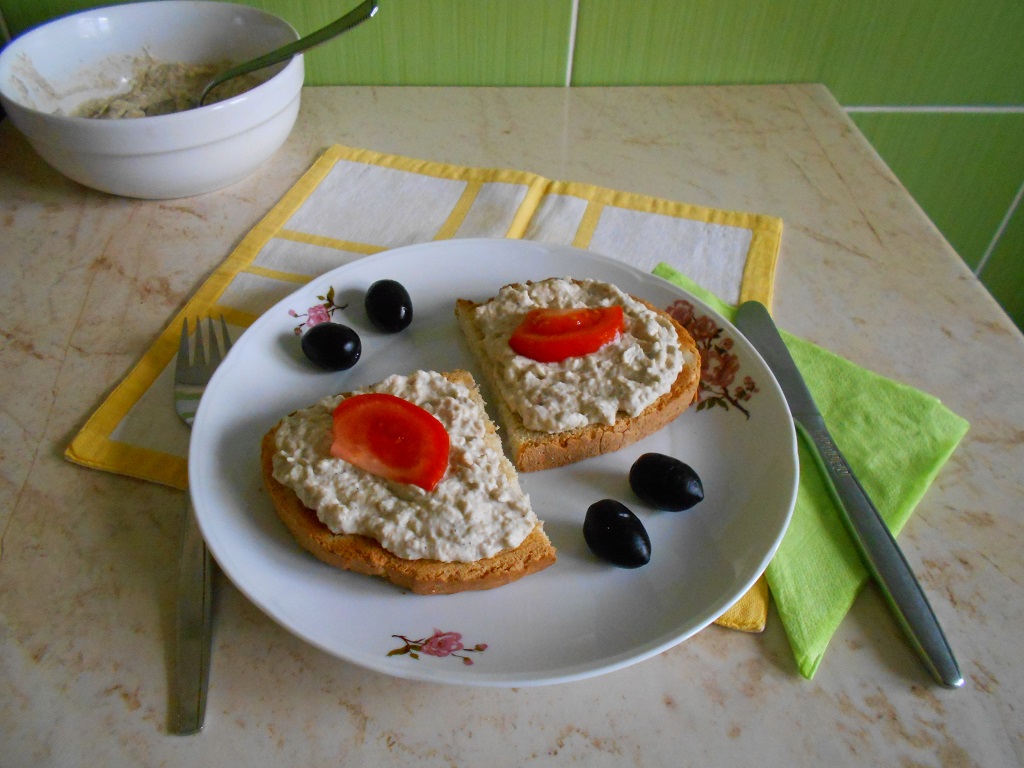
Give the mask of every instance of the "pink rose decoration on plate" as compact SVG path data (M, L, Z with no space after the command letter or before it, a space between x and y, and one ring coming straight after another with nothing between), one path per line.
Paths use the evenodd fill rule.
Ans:
M481 653L487 649L487 644L480 643L471 648L466 648L461 633L435 629L433 634L429 637L421 639L410 639L402 635L391 635L404 642L404 646L388 652L387 656L408 655L414 659L420 659L420 654L439 658L452 657L458 658L466 665L471 665L475 662L464 653Z
M330 322L335 311L346 309L347 305L338 305L334 303L335 291L332 285L325 295L316 296L322 303L309 307L306 313L300 314L292 309L288 309L288 315L294 318L304 318L306 319L293 329L296 335L301 335L304 327L308 328L321 323Z
M421 649L424 654L440 657L444 657L463 650L464 646L461 640L462 634L454 632L442 632L435 629L435 633L423 643Z
M330 313L325 305L316 305L309 308L307 312L306 326L311 326L329 321L331 317Z

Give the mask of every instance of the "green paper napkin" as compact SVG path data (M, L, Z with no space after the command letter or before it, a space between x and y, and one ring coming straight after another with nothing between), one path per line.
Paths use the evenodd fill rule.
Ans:
M813 344L782 331L783 338L825 418L835 440L894 535L900 531L937 474L969 428L968 423L927 394L864 369ZM765 574L801 674L810 679L819 666L831 638L869 576L811 453L799 440L800 476L798 494L791 523ZM731 322L736 310L663 263L653 271L702 300Z

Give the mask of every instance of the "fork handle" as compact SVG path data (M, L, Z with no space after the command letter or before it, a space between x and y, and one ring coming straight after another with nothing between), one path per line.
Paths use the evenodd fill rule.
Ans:
M196 734L203 728L209 676L212 602L211 585L212 560L199 529L190 499L187 504L179 563L175 660L170 728L172 733L180 735Z

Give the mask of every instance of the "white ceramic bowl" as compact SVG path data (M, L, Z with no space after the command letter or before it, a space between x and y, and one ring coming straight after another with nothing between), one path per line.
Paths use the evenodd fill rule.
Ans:
M157 0L85 11L49 22L16 38L0 54L0 99L9 117L44 160L61 173L86 186L123 196L153 199L185 197L220 189L249 175L281 146L293 127L299 107L304 68L301 54L276 68L276 73L260 86L225 101L174 114L127 119L100 119L66 116L82 102L126 90L139 57L147 53L159 61L207 64L222 61L242 62L299 38L295 30L281 18L247 6L200 0Z

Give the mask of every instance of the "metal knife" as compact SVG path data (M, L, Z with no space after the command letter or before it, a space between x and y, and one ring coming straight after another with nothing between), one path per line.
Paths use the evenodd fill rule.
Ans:
M892 534L835 443L815 402L766 308L760 302L748 301L739 306L734 323L763 357L778 381L790 408L797 430L811 449L844 516L847 527L860 550L867 566L914 647L937 682L949 688L960 688L964 681L956 660L929 602Z

